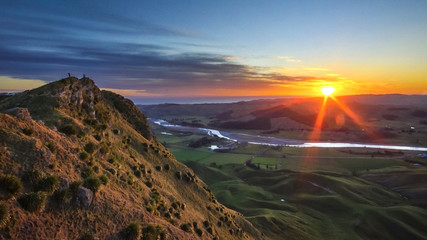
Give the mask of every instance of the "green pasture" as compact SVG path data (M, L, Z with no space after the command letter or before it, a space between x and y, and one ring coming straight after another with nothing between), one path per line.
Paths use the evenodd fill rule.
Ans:
M406 159L421 161L412 154L394 157L376 156L372 157L371 153L377 151L372 149L352 149L352 154L346 149L274 147L246 144L224 153L212 151L207 146L193 149L187 146L189 141L203 137L196 135L182 136L157 135L160 142L164 141L174 156L194 170L201 179L207 183L219 201L225 205L242 213L270 239L427 239L427 223L422 219L427 219L427 197L423 190L427 188L427 166L415 166ZM244 165L248 159L255 165L260 165L260 170L252 169ZM278 170L274 170L277 163ZM267 164L270 169L266 169Z

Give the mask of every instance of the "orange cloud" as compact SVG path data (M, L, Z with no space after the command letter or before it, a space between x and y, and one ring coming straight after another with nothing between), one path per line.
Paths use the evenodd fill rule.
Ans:
M241 59L241 57L235 56L227 56L223 58L226 60L236 60Z

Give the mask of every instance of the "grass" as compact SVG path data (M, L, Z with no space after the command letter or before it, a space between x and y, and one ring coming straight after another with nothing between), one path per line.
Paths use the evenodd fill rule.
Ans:
M0 229L4 226L5 226L9 218L9 211L6 205L7 204L1 203L0 206Z

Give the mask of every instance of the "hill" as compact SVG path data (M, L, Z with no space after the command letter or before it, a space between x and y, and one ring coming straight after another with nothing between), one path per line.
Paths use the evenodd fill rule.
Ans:
M176 160L168 150L160 144L150 130L146 118L131 101L111 92L101 91L90 78L79 79L71 77L0 100L0 239L140 239L188 239L263 239L261 233L239 213L229 209L220 204L205 183L197 177L191 169Z

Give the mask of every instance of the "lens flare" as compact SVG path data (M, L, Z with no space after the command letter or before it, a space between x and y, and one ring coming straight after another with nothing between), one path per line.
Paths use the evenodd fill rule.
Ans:
M335 88L330 86L326 86L328 87L323 87L321 90L321 91L324 95L329 96L331 94L335 91Z

